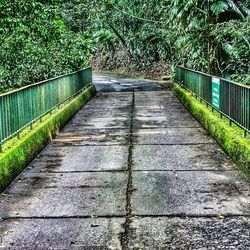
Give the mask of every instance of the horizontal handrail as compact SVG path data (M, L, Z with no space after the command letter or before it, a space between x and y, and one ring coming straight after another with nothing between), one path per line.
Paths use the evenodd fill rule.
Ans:
M242 87L249 88L250 90L250 85L247 85L241 84L237 82L231 80L225 79L227 78L220 77L213 75L209 75L211 74L206 73L196 70L187 68L183 66L177 66L177 68L181 68L185 70L192 71L190 72L198 73L205 76L214 77L218 78L222 80L227 81L236 85L238 85Z
M65 78L63 77L74 75L80 72L91 69L91 67L86 67L88 68L85 68L69 73L64 74L59 76L53 77L52 78L41 81L31 84L28 85L14 90L12 90L8 92L0 94L0 97L13 94L13 93L21 91L25 89L31 88L37 85L45 84L45 83L62 78Z
M230 120L230 125L232 121L244 130L246 136L250 129L250 86L243 85L223 78L214 76L201 72L186 68L182 66L176 66L176 81L181 85L193 93L213 108L226 117Z
M26 127L33 123L70 98L79 92L90 83L92 83L92 72L91 68L86 68L75 72L63 75L47 80L32 84L16 90L0 95L0 152L2 149L2 144L7 140L18 134Z

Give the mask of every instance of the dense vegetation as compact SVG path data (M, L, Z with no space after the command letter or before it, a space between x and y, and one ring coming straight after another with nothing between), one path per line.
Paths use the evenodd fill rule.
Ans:
M250 51L250 4L248 0L209 0L205 1L201 0L103 0L88 1L72 1L65 4L64 18L75 32L88 31L96 44L98 60L102 62L100 66L108 68L127 67L140 69L161 61L169 65L182 64L188 67L204 71L213 74L222 75L246 83L250 83L250 69L249 65Z
M159 62L163 63L169 66L180 64L196 69L230 78L250 85L250 4L248 0L143 0L67 0L41 1L28 0L23 2L15 0L11 1L3 0L0 3L0 40L0 81L3 87L14 87L80 68L86 65L94 51L95 57L94 64L99 67L108 69L123 68L141 70Z
M58 6L53 6L46 1L28 0L23 1L15 0L4 0L0 2L0 91L7 90L48 78L63 73L72 71L83 67L88 64L92 51L92 42L80 34L74 32L67 28L62 18L58 15L59 11Z

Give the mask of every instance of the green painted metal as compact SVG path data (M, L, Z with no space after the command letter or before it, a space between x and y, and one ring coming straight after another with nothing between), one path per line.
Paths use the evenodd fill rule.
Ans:
M82 70L38 83L1 95L0 96L0 152L2 143L14 136L19 134L19 132L28 126L32 127L32 123L39 119L61 104L75 95L85 87L92 82L92 71L90 67Z
M212 80L212 104L215 108L220 109L221 102L220 97L220 79L218 78L213 77Z
M245 130L245 135L250 132L250 86L243 85L221 78L200 72L185 68L185 67L178 66L176 69L176 81L181 85L193 93L198 96L204 101L230 120L230 123L233 122Z

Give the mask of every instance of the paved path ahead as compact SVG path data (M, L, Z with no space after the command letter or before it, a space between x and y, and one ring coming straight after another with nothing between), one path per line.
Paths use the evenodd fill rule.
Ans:
M152 82L141 81L104 76L95 76L96 88L102 91L79 112L51 144L47 146L0 198L0 216L2 220L0 224L1 245L3 249L58 249L185 249L250 249L250 187L246 180L237 172L233 163L222 151L215 142L169 91L163 91Z

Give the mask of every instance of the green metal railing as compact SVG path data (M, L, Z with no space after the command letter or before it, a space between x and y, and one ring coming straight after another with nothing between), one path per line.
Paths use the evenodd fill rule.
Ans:
M4 94L0 95L0 153L2 150L2 144L7 140L17 135L25 128L31 125L36 121L53 110L55 108L78 93L85 87L92 82L92 73L91 68L86 68L86 69L41 82Z
M222 78L216 77L203 73L178 66L176 69L176 79L179 84L187 89L193 93L197 96L213 109L217 110L221 115L227 117L231 126L232 121L233 122L243 129L245 137L250 131L250 87L248 86L239 84Z

